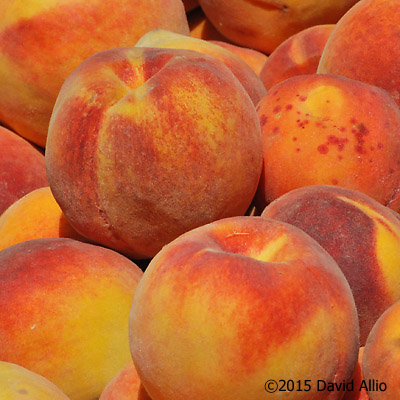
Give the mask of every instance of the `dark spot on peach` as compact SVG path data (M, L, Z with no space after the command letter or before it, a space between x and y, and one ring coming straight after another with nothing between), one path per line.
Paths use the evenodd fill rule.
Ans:
M307 100L307 97L305 96L301 96L300 95L299 100L303 102Z
M333 185L338 185L338 183L339 183L337 179L332 179L332 181L331 181Z
M378 149L382 149L383 148L383 144L379 142L378 143L377 145Z
M371 151L374 151L375 149L372 145L370 148Z
M293 141L297 141L297 137L293 137L292 139Z
M276 90L273 92L273 96L277 95L278 94L278 90Z
M287 104L289 105L286 105L285 109L286 107L286 110L290 110L293 109L293 105L291 104Z
M260 119L260 123L262 127L268 122L268 117L264 115L261 115Z
M28 394L28 391L25 389L19 389L18 392L19 394L26 395Z
M300 119L297 119L296 122L299 123L300 121Z
M329 150L328 146L324 144L320 145L319 145L317 149L318 149L318 151L322 154L327 154Z
M342 126L343 127L341 127L338 129L342 132L345 132L346 128Z
M392 168L389 169L389 174L393 174L394 173L394 169Z
M371 159L368 160L370 164L371 163L374 161Z
M342 160L343 158L342 154L341 156L340 154L338 157L338 160Z
M351 118L350 121L351 124L356 124L357 120L355 118Z
M300 148L296 148L296 152L300 152Z
M273 133L278 133L280 130L280 128L276 126L273 128Z
M275 113L279 113L281 111L282 107L278 105L279 106L274 107L273 112Z
M336 145L337 146L339 151L342 151L345 145L348 141L348 139L346 138L340 138L334 135L329 135L327 139L328 139L328 144Z

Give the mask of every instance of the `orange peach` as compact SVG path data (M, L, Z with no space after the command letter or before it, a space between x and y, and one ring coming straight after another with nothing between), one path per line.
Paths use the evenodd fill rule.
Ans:
M363 346L359 348L359 353L357 365L353 373L353 376L351 380L352 384L352 390L346 392L342 400L369 400L370 398L368 395L366 388L366 384L362 374L362 364L363 354L365 347Z
M285 40L300 31L315 25L336 23L358 0L278 0L232 0L228 2L224 0L198 0L205 14L217 30L233 43L258 50L269 54Z
M11 205L0 217L0 251L9 246L28 240L43 238L48 238L67 237L79 240L85 240L71 227L54 198L49 187L43 187L32 191Z
M284 391L285 399L341 399L343 391L317 390L318 379L330 382L350 379L357 362L358 348L358 325L356 309L350 287L336 263L317 242L300 230L288 224L260 217L241 216L218 220L186 233L164 247L151 261L136 289L130 314L130 342L132 357L142 384L152 399L163 400L196 400L213 399L258 400L268 398L268 390L273 390L273 380L292 380L307 390Z
M387 92L377 87L343 77L332 75L311 74L292 77L274 86L259 103L258 110L263 136L264 167L257 196L258 205L261 210L271 201L292 190L303 186L323 184L341 186L361 191L383 204L398 211L400 207L400 111L395 102Z
M151 400L140 381L135 367L132 360L107 384L100 397L99 400Z
M335 74L344 76L383 88L389 92L400 107L400 67L398 62L400 55L400 26L398 22L400 18L400 8L397 0L362 0L357 2L338 22L328 41L321 57L318 72L324 74Z
M121 0L117 2L98 0L18 0L12 1L0 0L1 19L0 26L0 121L10 127L24 137L41 146L45 145L49 120L58 93L64 80L83 60L97 52L115 47L131 46L147 31L157 28L175 31L184 34L189 34L189 28L182 0Z
M260 77L267 91L273 86L286 79L295 76L316 73L321 55L329 36L334 28L335 24L328 24L324 25L317 25L298 32L283 42L273 51L264 64L260 73Z
M400 300L389 308L378 320L371 331L365 346L362 364L362 371L367 387L368 394L371 400L381 400L396 399L400 398L400 381L399 376L400 354L398 344L400 340L399 317L400 319Z
M261 215L265 217L279 220L293 225L310 235L334 258L346 277L352 290L358 312L360 329L360 344L364 345L368 335L376 321L384 311L400 298L400 221L392 214L391 210L361 192L336 186L321 185L303 187L289 192L275 200L266 207Z
M187 36L168 31L157 29L147 33L136 43L135 47L149 47L169 49L181 49L197 51L214 57L223 62L232 72L241 83L246 90L255 105L256 105L266 93L266 91L261 80L251 67L241 58L228 49L222 47L208 41Z
M268 58L266 54L256 50L244 47L239 46L222 41L210 40L210 42L218 45L225 48L238 56L244 60L253 70L258 76L261 70L265 63Z
M0 360L18 364L49 379L73 400L92 400L99 397L106 384L113 378L130 359L128 336L128 323L129 311L136 286L143 272L127 258L109 249L65 238L30 240L8 247L0 252Z
M190 36L196 38L207 40L220 40L224 41L227 39L222 35L221 35L211 23L205 15L201 8L199 7L188 14L187 19L188 17L188 21L190 32Z
M4 127L0 126L0 215L13 203L28 193L35 189L49 185L46 172L45 161L45 157L40 151L27 141L13 132Z
M50 124L46 153L46 162L50 185L54 196L72 226L83 236L135 258L151 258L167 243L188 230L220 218L244 214L253 199L261 172L262 158L260 124L252 101L240 82L222 62L211 56L188 50L132 47L101 52L82 63L64 83L56 103Z

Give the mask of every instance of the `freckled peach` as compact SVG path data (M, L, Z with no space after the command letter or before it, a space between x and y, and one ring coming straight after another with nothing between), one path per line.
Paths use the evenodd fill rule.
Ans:
M13 203L28 193L35 189L49 185L46 172L44 155L30 143L15 133L1 126L0 127L0 215Z
M329 36L335 25L331 24L325 25L317 25L298 32L279 45L270 55L266 61L260 73L260 77L267 90L282 81L293 76L316 73L321 55Z
M357 361L358 347L358 323L355 305L348 283L336 263L317 242L300 230L288 224L266 218L241 216L219 220L186 233L167 245L153 258L136 289L130 314L130 343L132 356L142 383L151 398L159 400L201 400L208 399L263 400L268 397L265 387L267 379L313 379L310 392L284 392L284 399L340 400L344 392L317 391L316 380L337 381L350 379Z
M258 112L262 128L264 165L257 196L258 205L261 210L271 201L292 190L304 186L322 184L343 186L363 192L379 202L396 210L400 209L399 187L400 181L400 111L393 99L387 92L377 87L343 77L332 75L311 74L290 78L274 86L258 104Z
M357 308L360 328L360 344L364 345L368 335L376 321L384 311L400 298L400 222L393 214L391 210L363 193L350 189L327 185L314 185L293 190L280 197L268 205L261 215L265 217L279 220L293 225L307 233L317 241L336 261L346 277L352 290Z

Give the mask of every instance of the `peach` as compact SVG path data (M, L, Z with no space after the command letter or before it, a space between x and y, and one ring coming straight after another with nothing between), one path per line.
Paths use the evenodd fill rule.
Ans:
M400 67L398 61L400 54L400 26L398 22L400 18L400 8L397 0L362 0L357 2L338 22L328 41L321 57L317 73L327 74L335 74L344 76L383 88L390 93L400 107Z
M275 219L291 224L304 231L316 240L335 260L348 280L353 293L358 312L360 329L360 344L364 345L369 333L379 316L390 306L400 298L400 222L389 209L363 193L353 190L335 186L323 185L314 185L292 190L269 204L262 213L263 217Z
M54 103L63 82L74 69L86 58L97 52L115 47L131 46L147 31L157 28L175 31L184 34L189 34L189 28L182 0L121 0L117 2L98 0L18 0L12 1L0 0L0 9L2 16L0 26L0 85L2 89L0 93L0 121L10 127L24 137L41 146L45 146L48 126Z
M99 397L106 384L113 378L130 359L128 332L129 311L136 286L143 273L131 260L111 250L67 238L51 238L30 240L8 247L0 252L0 360L17 364L49 379L73 400L92 400Z
M265 63L268 58L266 54L256 50L244 47L239 46L222 41L214 40L210 40L210 42L218 45L229 50L241 58L250 66L257 75L259 75L261 70Z
M135 259L151 258L167 243L188 230L220 218L244 214L253 199L261 173L262 159L260 124L253 103L242 85L222 62L211 56L188 50L132 47L101 52L82 63L66 81L61 90L51 119L46 151L46 162L50 185L54 196L70 223L79 233L93 241L117 250Z
M107 384L100 397L99 400L151 400L140 381L135 367L132 360Z
M398 345L400 338L399 320L400 316L400 301L398 301L383 313L376 323L371 331L365 346L362 364L362 372L367 386L368 394L371 400L381 400L396 399L400 397L399 367L400 359L400 354Z
M221 41L228 40L224 36L220 34L207 18L201 8L199 7L188 14L187 16L190 32L190 36L196 38L207 40L223 40Z
M292 380L307 391L293 390L284 392L285 399L341 399L343 391L317 391L317 379L327 382L346 380L350 378L357 362L358 346L358 325L356 309L350 287L336 263L317 242L300 230L288 224L259 217L239 216L219 220L185 233L164 247L151 261L136 289L130 314L130 342L132 357L142 384L152 399L163 400L195 400L214 399L256 400L268 398L267 390L273 390L273 380Z
M159 29L147 33L136 43L135 47L151 47L169 49L181 49L197 51L214 57L222 61L232 72L241 83L246 90L255 105L256 105L266 93L266 91L261 80L251 67L240 57L227 49L205 40L190 37Z
M370 399L367 392L366 388L366 383L363 377L362 372L362 364L363 354L365 347L363 346L359 348L359 353L357 365L353 373L353 376L351 380L353 390L347 391L346 392L342 400L368 400Z
M290 78L274 86L258 104L258 113L262 127L264 163L263 171L257 195L258 207L262 210L269 202L294 189L310 185L324 184L341 186L360 191L368 195L384 205L398 211L400 207L399 187L400 181L400 110L389 94L380 88L347 78L331 75L310 74Z
M43 377L18 365L2 361L0 361L0 399L5 400L70 400L67 396L51 382Z
M284 1L278 0L232 0L228 2L224 0L198 0L205 14L217 30L233 43L258 50L268 54L272 53L283 41L302 30L316 25L336 23L358 0L288 0Z
M185 6L185 11L187 12L191 11L199 6L198 0L183 0L184 8Z
M79 240L85 240L70 225L54 198L49 187L43 187L32 191L11 205L0 217L0 251L9 246L28 240L43 238L48 238L67 237Z
M311 74L316 73L321 55L327 41L335 25L333 24L328 24L324 25L317 25L303 30L293 35L280 44L270 55L264 64L260 73L260 77L267 91L273 86L288 78L299 75Z
M40 151L27 141L13 132L4 127L0 126L0 215L13 203L28 193L35 189L49 185L46 172L45 161L45 157Z

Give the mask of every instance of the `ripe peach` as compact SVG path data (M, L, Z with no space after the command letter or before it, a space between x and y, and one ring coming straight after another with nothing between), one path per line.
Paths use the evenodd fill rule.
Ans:
M323 184L343 186L363 192L379 202L396 210L400 209L399 185L400 181L400 110L389 94L380 88L343 77L328 75L313 74L292 77L274 86L259 103L258 110L263 136L264 167L257 196L258 205L261 210L271 201L294 189L310 185Z
M354 5L359 0L288 0L284 1L278 0L232 0L228 2L224 0L199 0L200 5L208 18L217 30L232 42L236 44L252 48L269 54L285 40L296 33L309 27L322 24L334 24L342 17L344 13Z
M109 249L65 238L31 240L8 247L0 252L0 359L20 365L49 379L74 400L92 400L99 397L104 387L130 359L128 336L128 323L129 311L136 286L143 272L127 258Z
M399 320L400 316L400 300L388 308L385 312L378 320L371 331L365 346L362 365L362 371L364 378L369 385L368 394L371 400L384 400L400 398L400 385L399 376L400 354L398 345L400 338Z
M315 185L292 190L271 203L264 210L261 216L289 223L301 229L315 239L335 260L348 280L353 293L358 312L360 329L360 344L364 345L368 335L376 321L383 312L396 301L400 299L400 222L389 209L368 196L357 191L340 187L325 185Z
M4 127L0 126L0 215L13 203L28 193L35 189L49 185L46 172L44 155L30 143L13 132Z
M135 258L151 258L166 244L184 232L219 218L244 214L252 201L258 184L262 165L260 124L253 103L242 85L222 62L211 56L188 50L143 48L134 47L101 52L87 60L65 81L56 103L50 124L46 153L46 162L50 185L54 196L72 226L85 237Z
M317 25L303 30L293 35L278 46L266 60L260 73L260 77L267 91L273 86L286 79L295 76L316 73L321 55L329 36L334 28L335 24L328 24L324 25Z
M214 40L210 40L210 42L216 44L229 50L244 60L253 70L258 76L261 70L265 63L268 58L266 54L256 50L244 47L239 46L222 41Z
M126 366L107 384L100 397L99 400L151 400L141 383L135 367L131 359Z
M184 34L189 34L189 28L182 0L119 0L118 2L98 0L0 0L1 19L0 26L0 121L10 127L24 137L41 146L45 145L49 120L58 93L64 80L83 60L97 52L111 48L129 46L136 42L145 32L157 28L175 31Z
M147 33L136 43L135 47L151 47L169 49L183 49L197 51L214 57L222 61L232 72L241 83L246 90L255 105L256 105L266 93L266 91L261 80L251 67L241 58L229 50L208 41L195 38L159 29Z
M48 238L67 237L79 240L85 240L71 226L65 217L53 196L49 187L43 187L32 191L11 205L0 217L0 251L8 246L28 240L43 238Z
M323 74L327 73L341 75L383 88L388 91L400 107L400 66L398 62L400 55L400 26L398 22L400 18L400 8L397 0L360 0L338 22L329 39L320 60L318 72Z
M219 220L186 233L164 247L151 261L136 289L130 314L130 342L132 357L143 385L151 398L159 400L219 400L231 398L233 393L236 400L259 400L268 397L266 380L309 379L309 392L299 391L285 392L285 399L341 399L343 392L317 391L317 380L338 381L350 378L357 362L358 346L358 325L356 309L350 287L336 263L318 243L299 229L281 222L259 217L240 216Z
M56 387L53 383L41 376L18 365L2 361L0 361L0 398L4 400L69 400L69 398Z
M187 19L188 17L188 21L190 32L190 36L196 38L207 40L221 40L223 41L228 40L224 36L220 34L210 22L200 7L188 14Z

